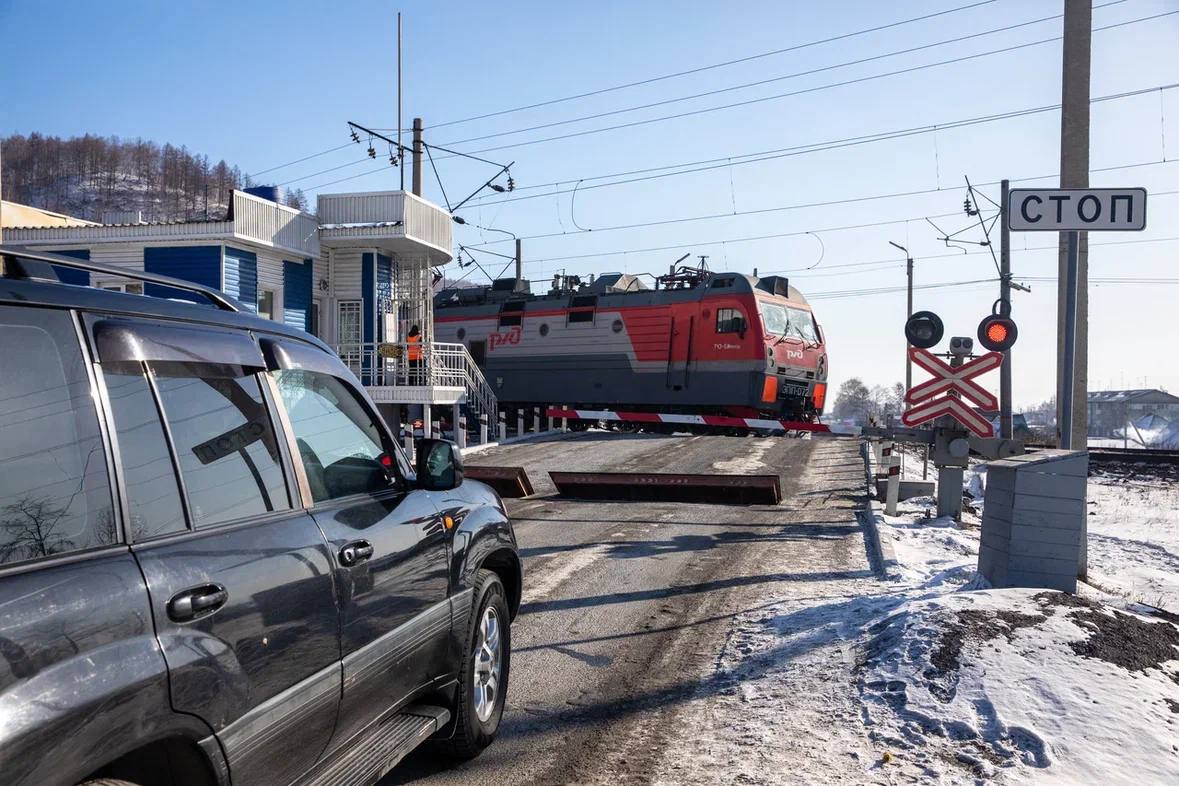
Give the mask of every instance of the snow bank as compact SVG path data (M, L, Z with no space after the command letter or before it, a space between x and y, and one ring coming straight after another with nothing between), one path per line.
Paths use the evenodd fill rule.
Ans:
M952 593L914 600L872 627L861 686L869 735L897 760L924 771L932 783L960 783L975 779L1006 783L1146 784L1179 782L1179 636L1179 629L1167 622L1147 620L1058 593L1033 590L990 590ZM1122 658L1125 650L1142 651L1154 644L1158 652L1132 669L1101 658Z

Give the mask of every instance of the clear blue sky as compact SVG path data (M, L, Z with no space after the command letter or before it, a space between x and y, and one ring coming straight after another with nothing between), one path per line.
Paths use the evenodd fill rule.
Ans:
M428 140L440 144L793 74L1060 14L1060 0L1001 0L918 23L588 98L451 126L436 124L773 50L969 4L970 0L914 0L910 2L600 2L596 3L346 2L44 3L0 0L6 78L0 86L0 133L113 134L171 142L255 172L345 143L347 119L385 128L395 125L395 12L404 12L405 117L425 117ZM563 267L569 272L660 271L684 252L708 254L714 268L785 272L808 295L828 333L834 384L856 374L872 385L902 379L904 293L827 297L818 294L902 285L904 264L888 240L908 245L917 258L918 284L994 278L990 256L948 250L922 218L961 210L964 174L979 184L1056 173L1060 115L1050 113L595 190L549 195L572 184L516 192L544 197L501 204L489 199L459 211L471 222L527 236L567 232L565 236L525 241L526 275L541 282ZM942 66L639 127L484 153L491 160L510 162L520 187L777 149L1055 104L1060 94L1058 41ZM1093 284L1090 333L1090 388L1150 385L1179 390L1177 284ZM1094 105L1091 166L1152 165L1093 174L1092 185L1143 185L1154 192L1179 190L1179 165L1154 163L1179 158L1179 89ZM645 110L460 145L472 150L804 89L1059 36L1059 18L1023 27L871 62ZM1093 97L1179 82L1178 14L1093 34ZM1099 245L1179 236L1178 195L1153 198L1145 234L1094 236L1090 259L1092 277L1179 279L1179 241ZM1055 345L1055 282L1031 281L1032 294L1017 294L1016 402L1028 403L1052 395ZM352 175L364 176L320 188L324 192L395 188L397 170L363 159L363 146L352 146L260 177L307 188ZM942 312L952 333L971 335L998 287L992 283L918 292L916 306ZM1055 276L1055 237L1017 234L1012 267L1029 278ZM1127 0L1094 10L1095 28L1179 9L1177 0ZM464 196L490 174L486 167L452 159L437 162L451 199ZM856 203L748 214L766 208L933 189L940 191ZM722 218L619 230L611 226L735 212ZM497 241L505 236L456 226L459 242ZM969 221L960 214L936 222L952 232ZM427 197L442 202L434 177L427 171ZM886 221L899 223L853 230L819 230ZM752 241L742 238L807 231L815 233Z

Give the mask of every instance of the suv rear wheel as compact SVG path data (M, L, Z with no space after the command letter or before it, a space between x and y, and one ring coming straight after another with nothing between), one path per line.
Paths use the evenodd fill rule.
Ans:
M463 760L475 757L493 741L502 717L510 670L510 618L505 590L498 576L490 570L480 570L477 575L471 620L460 673L460 684L457 694L453 737L442 743L442 753L453 758Z

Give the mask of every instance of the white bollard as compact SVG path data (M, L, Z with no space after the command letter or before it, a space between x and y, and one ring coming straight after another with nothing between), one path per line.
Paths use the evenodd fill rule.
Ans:
M517 437L523 436L525 432L525 420L524 411L522 408L517 411Z
M409 432L408 430L404 437L404 448L410 462L413 463L415 459L414 440L412 432L412 424L411 422Z
M440 421L434 420L431 424L431 433L430 438L434 439L438 439L442 438L442 433Z
M461 450L467 447L467 423L465 415L459 417L457 427L454 434L457 447Z
M499 441L505 441L507 432L506 419L506 413L500 410L498 417L498 427Z
M479 444L486 444L488 441L488 415L485 413L481 413L479 417L480 425L480 429Z
M898 457L892 455L889 460L886 499L886 514L890 516L896 516L899 493L900 473L900 466Z
M539 408L533 407L533 431L537 433L541 432L540 421L540 412Z
M568 419L562 416L561 421L560 432L568 432ZM565 405L561 405L561 409L563 410L567 408Z

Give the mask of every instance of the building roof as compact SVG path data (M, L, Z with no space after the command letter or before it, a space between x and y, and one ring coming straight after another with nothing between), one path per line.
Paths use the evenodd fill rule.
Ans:
M23 204L12 202L5 200L0 200L0 227L8 229L83 226L95 226L96 222L89 221Z
M1087 396L1089 403L1119 403L1128 402L1148 396L1161 396L1168 402L1179 403L1179 397L1160 389L1132 389L1130 390L1096 391L1089 391Z

